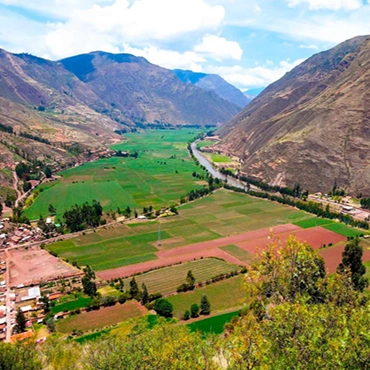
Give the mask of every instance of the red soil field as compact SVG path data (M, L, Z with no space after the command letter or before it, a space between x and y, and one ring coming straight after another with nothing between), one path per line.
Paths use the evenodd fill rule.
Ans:
M120 277L126 277L153 269L172 265L178 263L191 261L191 260L209 257L217 257L226 260L227 262L239 265L248 265L224 251L218 248L224 246L233 244L253 254L259 249L265 248L268 243L271 242L271 234L277 240L284 242L289 235L296 235L298 240L308 242L314 249L318 249L324 244L328 245L330 243L336 244L345 241L346 238L331 231L318 227L307 230L288 224L271 228L267 228L237 235L218 239L212 241L197 243L182 247L157 252L158 259L142 263L109 270L98 272L97 275L101 278L107 280Z
M318 253L324 258L326 267L329 273L334 273L341 262L342 260L342 254L344 250L345 246L346 245L342 245L338 246L323 250ZM363 255L363 262L370 261L370 250L368 250L364 248Z

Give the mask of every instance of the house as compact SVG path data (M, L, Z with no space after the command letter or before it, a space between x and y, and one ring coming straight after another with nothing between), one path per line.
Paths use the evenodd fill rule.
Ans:
M33 310L31 305L27 305L29 306L21 307L20 310L24 313L25 313Z
M342 206L342 211L346 212L350 212L353 211L354 208L350 206Z
M35 287L28 289L28 295L21 298L21 302L30 300L39 299L41 296L40 287L38 286L36 287Z
M12 343L16 343L15 342L30 338L33 336L33 332L32 331L28 331L23 333L22 333L11 336L10 340Z

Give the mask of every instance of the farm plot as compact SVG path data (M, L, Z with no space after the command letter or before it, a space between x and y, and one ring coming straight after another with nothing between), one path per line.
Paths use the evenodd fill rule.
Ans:
M200 282L204 282L220 274L226 274L239 269L238 266L213 258L209 258L164 268L140 275L134 277L136 280L140 287L144 282L147 287L150 294L156 293L167 294L176 292L176 288L186 281L185 280L188 271L191 270L196 280L196 283ZM124 281L125 287L128 287L131 279L125 279Z
M214 316L201 320L198 320L192 323L187 325L191 331L199 331L205 334L209 333L218 334L223 334L225 324L231 321L235 317L239 315L239 311L236 311Z
M195 289L194 291L179 294L166 298L174 305L174 317L181 319L185 311L186 310L190 310L190 306L195 303L199 305L203 294L205 294L210 302L211 306L211 313L223 312L229 309L235 308L235 309L243 307L246 292L244 291L243 286L244 277L240 275L239 276L232 278L200 288Z
M121 305L118 304L114 306L100 309L96 311L91 311L77 315L73 315L59 321L56 326L58 332L67 334L75 330L85 332L103 328L107 326L115 325L126 320L146 315L146 309L137 302L135 301L131 301Z
M169 206L173 201L177 201L190 190L203 187L198 180L192 176L192 172L204 173L189 156L186 146L188 141L192 140L200 131L185 129L181 130L149 130L138 133L126 134L127 142L114 146L113 149L138 153L138 159L132 158L115 157L84 164L78 167L61 172L62 179L52 184L43 185L38 188L41 192L32 205L24 211L30 219L38 219L40 215L47 216L50 203L57 209L57 218L61 218L65 210L76 204L81 204L86 201L90 202L94 199L100 201L105 211L115 210L119 207L123 209L130 205L131 209L152 206L157 209L163 206Z
M253 198L247 195L235 193L222 189L207 197L178 208L181 215L162 219L157 222L147 222L130 224L86 234L72 239L47 246L47 248L70 261L74 261L82 265L89 264L97 271L107 270L123 266L128 266L157 259L157 252L176 248L195 243L206 242L224 237L233 236L253 230L289 223L291 219L295 220L309 218L307 214L289 207L258 199ZM157 244L159 224L161 228L161 246ZM214 257L224 258L226 252L220 251ZM222 247L234 243L230 241ZM151 267L164 267L160 263L159 265ZM232 263L238 263L233 259Z

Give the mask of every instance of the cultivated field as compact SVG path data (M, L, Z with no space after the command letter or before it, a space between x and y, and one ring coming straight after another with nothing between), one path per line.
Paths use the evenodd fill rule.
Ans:
M11 286L16 286L20 284L28 285L70 276L81 275L81 271L80 270L49 254L48 252L37 247L33 247L28 249L10 250L6 252L8 254L10 261L10 282Z
M74 330L85 332L103 328L107 326L114 325L129 319L142 316L146 314L146 309L135 301L131 301L122 305L118 304L114 306L100 309L96 311L92 311L70 316L62 320L57 323L57 331L61 333L70 333Z
M353 237L368 234L366 231L351 227L341 223L328 219L324 219L316 217L314 217L307 219L298 221L293 223L296 225L303 228L310 228L318 226L321 226L326 229L347 237Z
M57 209L57 217L61 218L65 210L76 204L81 204L86 201L99 200L105 211L116 210L119 206L122 210L128 206L140 210L144 206L152 206L157 209L163 206L169 206L173 201L177 201L189 191L201 187L200 181L192 176L193 171L204 173L189 156L186 146L188 141L192 140L199 132L193 129L185 129L181 130L150 130L138 133L131 133L126 135L128 142L116 146L112 149L138 153L138 159L118 157L101 160L61 172L62 179L56 182L39 187L42 191L35 201L24 213L31 219L38 219L40 215L48 216L48 207L50 203Z
M171 296L167 298L174 306L174 317L181 319L186 309L190 310L190 306L195 303L199 305L203 294L205 294L211 303L211 313L222 312L233 308L237 309L243 306L246 293L243 288L244 276L239 274L239 276L225 280L200 288L198 288L193 291Z
M196 282L204 282L220 274L225 274L239 269L238 266L213 258L208 258L165 268L164 268L134 277L141 288L142 283L145 283L150 294L157 293L167 294L176 292L176 288L186 281L185 280L188 271L191 270L195 278ZM128 288L131 278L123 280L126 288Z
M221 189L212 195L183 206L179 208L180 215L161 219L157 222L148 222L124 225L75 238L48 246L48 248L71 261L75 261L82 265L90 264L96 271L106 270L124 266L128 266L148 261L156 261L158 252L188 245L240 234L248 231L271 227L309 218L308 214L290 207ZM161 246L157 244L159 224L161 229ZM218 255L213 256L222 258L227 253L220 250ZM226 246L233 243L232 241L220 246ZM232 260L231 263L237 263L236 259Z
M199 331L205 334L208 333L220 334L223 333L225 324L231 321L233 317L238 316L239 311L231 312L203 319L204 320L198 320L192 323L187 325L191 331Z

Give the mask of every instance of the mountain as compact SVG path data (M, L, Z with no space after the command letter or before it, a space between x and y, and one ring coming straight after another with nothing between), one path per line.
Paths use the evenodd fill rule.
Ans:
M248 96L249 95L255 97L256 97L266 88L264 87L260 87L262 88L258 88L250 89L246 91L244 91L244 95Z
M221 148L237 155L243 159L243 172L272 184L293 186L296 182L313 191L329 191L335 183L355 195L359 193L370 195L370 40L370 36L362 36L347 41L330 50L314 55L280 79L268 87L239 114L219 130L222 140Z
M191 124L206 125L219 124L225 122L240 111L239 107L219 97L216 93L188 84L184 83L169 70L149 63L146 59L128 54L113 54L102 52L94 52L65 59L60 61L63 66L75 75L103 101L121 111L126 116L126 122L139 123L147 123Z
M199 87L208 91L212 91L216 93L219 97L232 103L236 105L241 108L244 108L250 101L241 91L234 86L225 81L224 79L217 75L213 74L198 73L188 70L184 70L176 69L171 71L182 81Z

